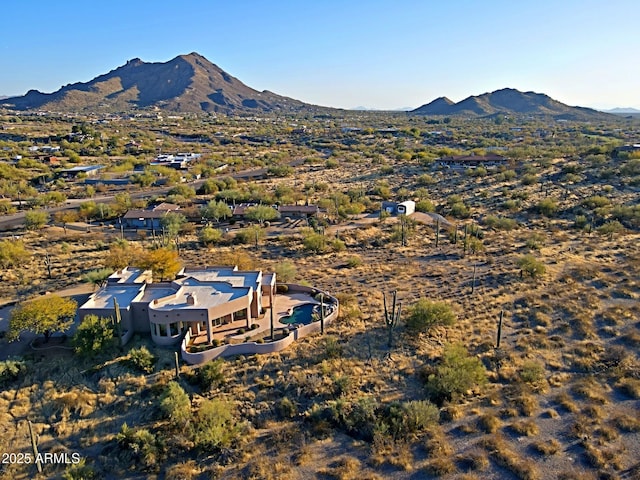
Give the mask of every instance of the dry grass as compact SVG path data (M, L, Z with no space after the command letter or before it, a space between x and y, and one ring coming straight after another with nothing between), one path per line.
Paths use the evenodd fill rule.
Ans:
M531 448L536 452L540 454L545 456L549 456L557 454L561 449L561 444L556 438L552 438L548 439L540 440L536 441L531 444Z

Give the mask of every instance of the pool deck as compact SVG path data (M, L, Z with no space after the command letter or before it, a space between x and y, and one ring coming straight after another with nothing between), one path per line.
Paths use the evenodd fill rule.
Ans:
M221 341L227 340L232 343L243 342L247 336L255 336L262 332L266 332L270 330L270 311L267 307L263 316L257 319L253 319L253 323L258 325L258 328L251 330L246 330L246 320L241 320L223 325L213 330L212 338ZM281 329L291 327L291 325L281 323L279 320L283 317L289 316L293 308L299 305L310 303L319 305L319 302L309 295L301 293L285 294L277 294L274 298L274 329ZM207 343L207 339L206 332L202 334L191 338L191 345L201 345ZM246 331L241 334L236 333L240 328Z

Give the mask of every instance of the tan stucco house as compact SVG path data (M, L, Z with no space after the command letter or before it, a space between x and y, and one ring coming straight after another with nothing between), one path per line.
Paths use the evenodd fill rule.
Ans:
M126 267L110 275L105 286L93 294L78 310L79 320L90 314L106 317L116 318L116 303L120 312L123 344L127 342L134 333L149 333L154 342L160 345L171 345L179 342L187 328L193 336L206 333L209 344L216 329L230 323L245 320L247 329L262 313L264 308L269 308L272 304L276 289L276 274L259 271L240 271L235 267L207 267L182 270L173 282L152 282L152 272L134 268Z

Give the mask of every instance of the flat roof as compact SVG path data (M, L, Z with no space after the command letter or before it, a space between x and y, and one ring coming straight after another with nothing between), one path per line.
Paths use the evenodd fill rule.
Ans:
M194 279L188 279L178 291L171 294L172 298L164 302L159 298L160 304L155 304L151 303L150 308L161 311L179 309L199 309L216 307L237 299L245 297L251 293L251 287L235 287L224 282L220 282L203 284ZM192 304L188 303L188 297L193 295L196 301Z
M255 288L261 275L262 271L238 271L231 268L226 268L222 269L206 269L189 271L188 269L183 272L185 276L195 279L200 282L225 282L235 287L251 287ZM177 281L183 283L182 279Z
M124 308L128 308L132 302L141 292L144 288L144 284L124 284L112 283L99 290L89 297L89 298L81 308L113 309L113 300L115 299L120 307Z

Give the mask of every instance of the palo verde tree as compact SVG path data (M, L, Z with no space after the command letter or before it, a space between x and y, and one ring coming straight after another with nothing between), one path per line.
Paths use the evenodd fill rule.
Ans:
M162 281L176 278L175 277L182 267L180 259L177 252L168 248L163 247L146 251L141 257L134 261L134 266L146 269L152 270L155 281L156 280Z
M225 202L212 200L199 210L202 217L208 220L212 220L217 224L221 219L225 219L232 216L232 210Z
M19 339L21 332L28 331L38 334L43 334L47 342L53 332L63 332L69 329L73 323L77 307L77 303L74 300L54 295L50 295L26 302L18 306L11 312L8 337L11 341Z
M264 205L257 205L252 207L247 208L245 212L245 218L249 220L256 221L262 224L266 221L274 220L280 217L280 213L272 207Z

